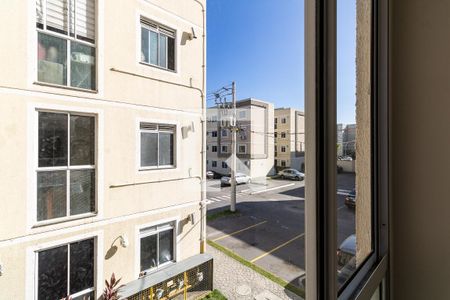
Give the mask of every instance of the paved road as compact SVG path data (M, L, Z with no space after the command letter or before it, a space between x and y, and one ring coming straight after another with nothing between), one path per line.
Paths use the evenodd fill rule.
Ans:
M299 281L304 274L304 183L284 180L268 180L265 185L243 185L238 187L237 208L240 215L216 219L209 222L207 230L208 238L233 251L246 259L296 285L300 286ZM344 204L345 197L354 185L354 174L339 174L338 179L338 195L337 199L338 215L338 243L342 242L346 237L355 232L354 210L347 208ZM208 213L213 213L225 209L229 206L229 197L230 187L220 188L219 181L212 181L207 185L213 188L207 192L207 197L210 201L208 208Z

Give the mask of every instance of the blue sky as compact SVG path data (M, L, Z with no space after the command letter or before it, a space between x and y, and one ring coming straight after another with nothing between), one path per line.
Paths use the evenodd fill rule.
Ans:
M238 99L252 97L272 102L278 107L292 107L304 110L304 0L207 0L207 83L208 91L213 91L236 80ZM355 111L355 0L339 0L338 5L338 122L347 123L353 123Z

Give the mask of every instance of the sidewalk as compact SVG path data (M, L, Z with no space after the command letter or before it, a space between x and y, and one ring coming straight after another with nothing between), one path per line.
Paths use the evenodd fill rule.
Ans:
M220 290L220 292L230 300L278 300L287 299L302 300L304 299L291 292L279 285L259 274L216 249L208 245L207 252L214 257L214 288Z

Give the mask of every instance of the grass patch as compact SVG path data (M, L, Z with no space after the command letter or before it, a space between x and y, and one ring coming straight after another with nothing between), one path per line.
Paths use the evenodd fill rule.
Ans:
M227 300L227 299L219 290L215 289L214 290L203 298L202 299L220 300Z
M237 210L234 212L229 211L231 210L225 210L223 211L222 211L208 215L207 216L207 221L212 221L217 219L220 218L228 216L240 216L240 212Z
M243 258L232 251L210 240L207 240L208 245L213 247L246 266L258 273L288 290L296 294L301 297L305 298L305 293L304 289L302 289L267 271L253 263Z

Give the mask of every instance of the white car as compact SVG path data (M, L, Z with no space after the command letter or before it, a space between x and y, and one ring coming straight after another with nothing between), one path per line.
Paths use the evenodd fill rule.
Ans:
M281 179L285 179L300 180L298 181L304 180L305 175L297 170L295 169L285 169L279 172L279 177L280 175Z
M236 173L235 176L237 185L238 184L246 184L250 182L250 178L248 175L241 173ZM231 185L231 176L223 176L221 179L221 186Z

